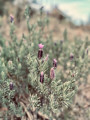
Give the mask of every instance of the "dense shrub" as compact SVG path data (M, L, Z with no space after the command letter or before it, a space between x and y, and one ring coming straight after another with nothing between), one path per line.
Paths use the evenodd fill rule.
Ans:
M10 35L11 39L4 40L6 39L0 35L0 88L0 107L3 108L3 107L7 109L4 114L4 119L11 119L17 117L17 118L21 117L21 118L27 114L28 118L29 117L27 112L26 112L24 105L29 113L31 112L32 116L36 117L38 113L38 111L48 116L48 119L54 119L52 118L60 119L60 114L68 107L69 107L72 101L72 97L74 96L78 86L78 83L80 83L81 78L86 81L87 79L88 73L88 69L89 69L87 65L88 63L88 46L89 40L87 39L83 41L77 38L75 38L74 42L70 42L68 37L67 36L67 30L64 31L64 36L63 40L58 40L57 42L53 42L53 38L51 32L46 35L45 34L44 28L48 28L49 24L49 20L45 17L42 21L42 8L40 14L41 12L40 18L38 21L31 25L30 22L29 10L28 7L25 11L25 14L27 22L28 33L27 37L23 32L22 38L18 39L16 34L15 33L15 27L14 20L13 16L10 16L12 20L11 19L10 28ZM5 43L8 42L8 44Z

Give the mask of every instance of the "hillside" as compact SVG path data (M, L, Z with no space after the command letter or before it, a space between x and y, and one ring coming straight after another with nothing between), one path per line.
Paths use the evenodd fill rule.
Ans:
M63 33L65 29L67 29L69 37L71 41L75 38L72 37L78 36L76 37L83 39L84 41L86 37L90 38L90 25L86 25L78 26L74 25L71 21L66 18L65 18L61 20L59 17L59 13L56 12L56 15L55 12L55 11L50 12L53 14L48 14L49 21L50 19L49 30L51 30L53 33L54 40L63 39L63 34L61 33ZM13 13L15 17L15 22L16 26L19 26L16 29L16 34L17 32L18 36L21 36L23 32L23 29L27 34L27 31L25 17L23 14L24 13L24 9L20 9L20 11L18 14L19 7L16 11L15 9L17 8L14 8L14 10L9 10L8 13L8 15L11 15L9 14ZM4 34L7 38L9 35L9 17L10 16L5 16L5 15L2 17L0 17L0 32ZM35 12L31 18L30 23L31 24L35 22L35 21L39 19L39 17L38 13ZM47 15L44 14L43 16L45 16L43 17L47 16ZM13 11L11 12L9 11ZM3 25L2 23L3 21ZM7 30L8 32L6 32ZM15 11L17 12L14 12Z

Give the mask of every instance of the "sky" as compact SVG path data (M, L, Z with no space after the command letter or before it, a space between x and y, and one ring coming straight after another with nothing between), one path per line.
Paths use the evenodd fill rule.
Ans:
M39 2L44 6L45 6L46 9L49 10L51 9L51 6L53 6L57 5L58 7L59 8L67 15L71 17L72 20L78 24L82 21L85 22L87 22L87 20L90 14L90 0L36 0Z

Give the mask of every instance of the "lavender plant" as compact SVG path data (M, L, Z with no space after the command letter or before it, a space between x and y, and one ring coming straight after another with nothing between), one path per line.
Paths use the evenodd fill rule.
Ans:
M39 112L40 112L45 115L47 115L46 119L50 119L52 120L54 118L59 120L60 118L60 114L71 104L73 96L75 95L77 89L78 83L79 80L80 82L81 77L85 80L87 79L88 73L88 56L86 52L88 45L89 40L85 41L75 39L74 43L70 43L69 39L68 41L66 29L64 35L64 40L57 40L59 41L55 43L54 44L53 39L51 34L46 37L44 37L45 33L44 28L47 27L49 22L47 18L42 19L42 8L41 11L40 19L32 25L30 23L30 10L28 6L25 11L25 15L27 22L28 35L23 34L21 39L20 40L18 39L16 33L15 35L15 30L14 17L10 16L11 21L10 26L10 35L11 39L10 40L6 40L2 37L1 36L0 43L0 97L0 102L1 108L6 108L7 110L3 113L4 115L3 119L17 119L19 118L23 120L25 116L32 119L38 119L40 115ZM6 41L8 41L8 45L5 44Z

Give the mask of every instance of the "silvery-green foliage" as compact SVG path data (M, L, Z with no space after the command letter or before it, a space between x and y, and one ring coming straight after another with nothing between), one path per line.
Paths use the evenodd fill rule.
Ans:
M23 34L21 39L18 39L16 34L15 31L15 27L14 20L10 25L10 40L6 40L2 37L0 39L0 103L1 107L5 107L9 110L6 113L7 118L10 118L11 114L14 116L19 117L24 115L22 107L20 103L20 102L24 102L27 103L27 111L28 109L33 110L34 108L37 114L39 110L40 111L44 114L46 114L50 119L54 118L59 119L58 117L63 110L71 104L73 96L74 96L77 90L78 85L78 81L80 84L81 77L86 82L89 71L87 70L89 69L88 64L88 55L86 50L88 47L89 40L83 41L77 38L75 38L74 42L70 42L69 38L67 36L68 32L66 29L64 32L64 39L62 40L58 40L58 41L54 43L52 33L50 32L47 37L44 37L45 33L44 28L47 27L48 29L49 22L47 18L42 19L42 14L40 15L40 19L32 25L30 23L29 8L26 8L25 13L26 18L27 22L28 35ZM58 66L55 70L55 77L52 81L50 78L50 70L53 66L53 59L56 58L58 62ZM44 53L42 58L38 60L38 51L39 49L37 45L41 43L44 45L43 52ZM43 70L44 76L44 81L42 84L40 81L40 74ZM10 89L10 84L12 81L13 85L12 89ZM73 59L70 59L70 54L73 53ZM45 60L45 59L48 53L49 55L48 60ZM8 41L8 47L4 42Z

